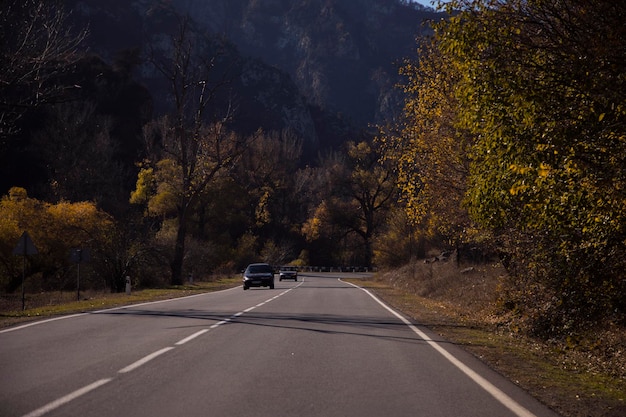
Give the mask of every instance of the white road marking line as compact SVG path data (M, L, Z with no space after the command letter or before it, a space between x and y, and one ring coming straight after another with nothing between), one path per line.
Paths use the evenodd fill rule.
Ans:
M57 317L43 320L34 322L2 330L0 330L0 334L2 333L6 333L14 331L19 330L33 326L47 323L59 320L82 316L89 313L79 313L65 316Z
M175 348L173 347L166 347L150 354L128 366L118 371L118 373L126 373L131 371L141 366L155 358Z
M79 397L111 381L112 377L107 379L102 379L84 387L73 392L50 403L23 416L24 417L38 417L42 416Z
M182 345L192 340L209 331L209 329L203 329L175 343L175 345Z
M73 392L21 417L40 417L85 394L113 380L113 378L102 379ZM112 309L88 313L82 313L45 320L31 323L17 327L0 331L2 333L16 330L48 322L95 313L99 313L144 305L173 301L177 299L170 299L162 301L131 305ZM127 373L132 371L161 355L171 350L175 349L175 347L166 347L147 356L118 371L118 373ZM238 317L267 303L292 290L292 287L278 295L257 305L244 310L235 314L228 319L213 324L210 329L218 327L229 322L234 318ZM209 331L209 329L203 329L175 343L175 345L182 345L196 338ZM195 297L206 294L199 294L189 297Z
M239 287L234 287L227 289L202 293L181 297L176 297L168 299L134 304L130 304L125 306L116 307L108 309L92 311L85 314L99 314L120 310L131 308L144 306L154 304L159 304L173 302L180 300L204 296L217 293L231 291L232 291Z
M478 374L447 351L438 343L430 338L408 320L385 304L369 291L352 283L345 282L365 292L373 299L405 324L416 334L438 352L451 363L491 395L503 405L519 417L536 417L536 416L483 377Z
M118 310L141 306L149 305L152 304L165 303L188 298L198 297L221 292L232 291L241 287L235 287L227 289L191 295L190 296L180 297L163 300L134 304L102 310L98 310L62 316L33 322L6 329L0 330L0 334L14 331L55 321L78 317L90 314L100 314Z

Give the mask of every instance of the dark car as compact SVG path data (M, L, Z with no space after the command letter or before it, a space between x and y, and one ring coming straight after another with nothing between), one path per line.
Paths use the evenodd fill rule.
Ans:
M246 290L252 287L269 287L270 289L274 289L274 270L269 264L263 263L255 263L247 266L243 273L243 289Z
M297 271L297 267L293 266L282 266L279 270L279 281L290 279L297 281L298 272Z

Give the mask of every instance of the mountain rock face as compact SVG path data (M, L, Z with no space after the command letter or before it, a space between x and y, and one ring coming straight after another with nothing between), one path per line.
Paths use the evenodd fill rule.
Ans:
M240 130L247 131L261 127L267 130L292 129L305 140L305 149L310 151L347 135L346 131L364 129L370 125L391 118L401 107L401 98L395 86L398 82L398 68L402 59L416 56L416 39L430 32L424 21L439 18L441 14L401 0L133 0L74 0L69 2L76 18L82 23L88 22L91 34L89 49L113 63L122 51L133 50L147 51L149 42L156 42L174 29L174 15L190 15L197 30L228 40L235 48L238 78L233 84L238 98L238 121ZM142 77L154 95L155 109L159 110L159 100L165 93L149 71L141 71ZM328 123L340 127L339 131L329 132Z
M415 57L416 38L431 33L424 21L441 17L438 13L396 0L172 0L171 4L182 13L188 13L209 30L227 36L247 56L254 56L288 73L311 103L327 110L344 113L360 127L392 116L397 99L394 95L394 86L397 82L398 65L404 57Z

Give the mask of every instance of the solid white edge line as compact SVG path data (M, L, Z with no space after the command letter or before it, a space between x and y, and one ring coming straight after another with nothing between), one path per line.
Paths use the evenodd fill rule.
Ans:
M355 287L363 291L379 304L400 320L412 330L416 334L433 348L458 369L491 395L498 401L516 415L520 417L537 417L532 413L483 377L478 374L447 351L438 343L430 338L423 332L404 317L388 306L368 290L346 281L342 281Z
M182 345L196 338L209 331L209 329L203 329L175 343L175 345Z
M206 292L187 296L181 297L177 297L163 300L153 301L135 304L131 304L123 306L100 310L91 311L84 314L98 314L125 309L136 307L139 307L147 305L166 303L173 302L179 300L198 297L204 296L221 292L231 291L236 289L240 287L234 287L226 289L217 291Z
M166 347L150 354L128 366L118 371L118 373L127 373L139 367L152 360L160 355L165 353L175 348L173 347Z
M130 308L143 306L153 304L165 303L187 298L190 298L202 296L209 294L236 290L241 287L237 286L223 290L191 295L189 296L172 298L170 299L134 304L107 309L90 311L88 312L74 314L37 321L0 330L0 334L14 331L59 320L67 319L81 316L89 314L98 314ZM304 282L304 278L298 286L291 288L275 297L280 296L289 291L300 286ZM244 310L245 313L259 306L256 306L249 309Z
M191 295L183 297L179 297L163 300L133 304L107 309L90 311L86 312L68 315L47 319L37 321L0 330L0 334L14 331L59 320L67 319L82 316L89 314L100 314L112 311L153 304L165 303L187 298L197 297L222 292L231 291L241 287L234 287L226 289Z
M0 334L14 331L19 330L33 326L47 323L55 321L76 317L83 316L89 313L79 313L75 314L47 319L46 319L29 323L6 329L0 330Z
M113 378L102 379L73 392L21 417L40 417L69 402L113 380ZM136 304L103 310L81 313L39 321L3 330L0 333L4 333L54 321L91 314L117 310L134 307L173 301L178 299L196 297L208 294L210 293L203 293L185 297L180 297L172 299ZM166 347L150 354L126 367L122 368L118 373L127 373L132 371L161 355L175 348L176 347ZM233 315L231 319L226 319L214 324L209 328L214 328L226 323L230 322L232 318L240 316L275 299L291 290L291 288L278 295L262 303L244 310ZM175 345L182 345L196 338L209 331L209 329L203 329L175 343ZM301 285L304 279L296 288ZM228 291L234 288L223 290Z
M23 416L24 417L40 417L69 402L111 381L112 377L107 379L102 379L84 387L73 392L50 403Z

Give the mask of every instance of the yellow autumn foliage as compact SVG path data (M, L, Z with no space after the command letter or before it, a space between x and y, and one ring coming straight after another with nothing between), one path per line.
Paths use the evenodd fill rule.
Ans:
M6 287L18 273L20 261L17 256L13 255L13 250L16 246L21 235L24 231L28 233L38 251L37 257L39 264L54 266L68 262L70 248L87 247L96 252L99 247L105 243L114 225L110 216L96 207L93 202L79 202L75 203L65 202L53 204L28 197L26 190L16 187L10 189L8 194L0 198L0 286Z

